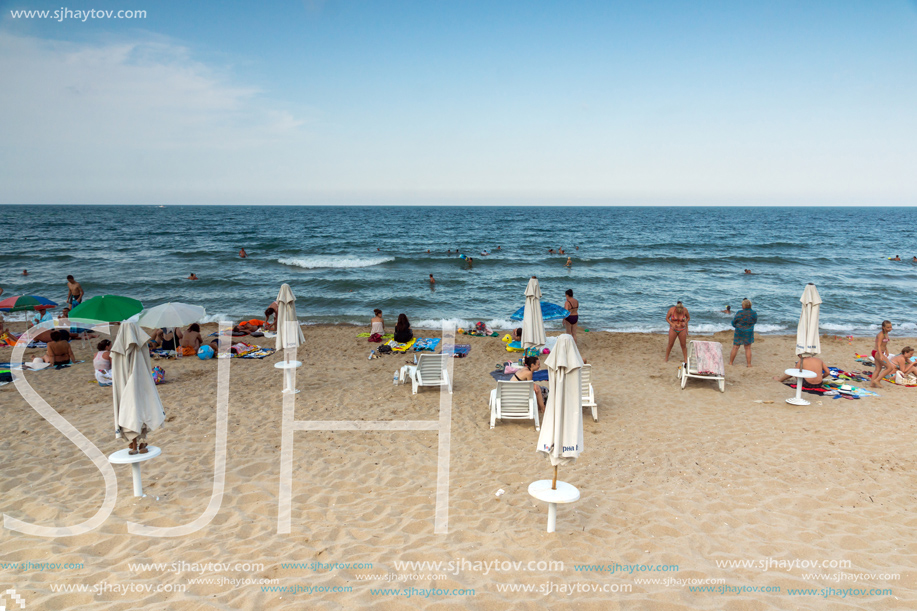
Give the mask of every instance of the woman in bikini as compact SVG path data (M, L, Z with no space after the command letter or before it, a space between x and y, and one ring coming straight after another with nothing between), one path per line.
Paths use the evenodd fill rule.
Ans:
M876 386L875 382L889 373L895 371L895 367L890 364L890 359L888 351L889 333L892 329L892 322L885 320L882 323L880 332L876 335L874 349L872 353L875 364L875 371L871 379L872 386Z
M687 329L690 318L688 310L683 306L681 301L678 301L675 306L670 308L666 316L666 321L670 326L669 330L668 345L666 350L665 361L667 362L676 338L680 341L684 359L683 362L687 362Z
M540 368L540 361L538 357L532 356L528 356L524 358L524 368L515 372L510 381L529 381L533 380L533 373ZM535 393L539 408L539 413L543 413L545 409L545 403L548 392L545 388L539 385L535 384Z
M576 333L578 318L578 309L579 303L573 296L573 289L569 289L565 292L566 298L564 305L564 309L568 310L570 313L567 317L562 320L566 331L573 337L574 343L576 343Z
M889 358L881 368L877 364L876 371L880 376L871 380L870 385L877 388L881 386L882 379L887 375L899 371L905 375L912 373L917 374L917 364L911 362L910 360L914 353L914 349L909 346L903 347L902 354Z

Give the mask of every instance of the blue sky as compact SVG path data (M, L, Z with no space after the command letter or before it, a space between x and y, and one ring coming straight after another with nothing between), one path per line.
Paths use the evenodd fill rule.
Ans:
M917 6L913 1L865 2L452 2L285 2L281 3L96 1L86 6L0 0L0 203L345 203L909 205L917 203ZM10 11L63 9L146 10L145 19L16 19Z

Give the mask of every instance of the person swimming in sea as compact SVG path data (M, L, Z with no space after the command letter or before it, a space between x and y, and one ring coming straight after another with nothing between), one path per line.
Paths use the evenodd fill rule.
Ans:
M246 258L247 256L247 254L244 248L241 248L239 252L239 257L242 258Z
M192 280L199 280L199 278L192 272L188 278L185 279Z
M432 285L436 283L436 281L432 273L430 274L429 275L429 283Z
M730 305L726 305L724 310L721 311L721 313L731 314L732 313Z
M900 257L901 256L897 255L892 259L890 260L894 261L901 261Z
M572 258L570 257L568 257L566 263L565 262L565 267L570 268L572 267Z

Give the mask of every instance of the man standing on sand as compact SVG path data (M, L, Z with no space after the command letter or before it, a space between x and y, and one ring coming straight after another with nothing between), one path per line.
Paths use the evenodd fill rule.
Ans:
M569 288L566 292L566 299L564 305L564 309L568 310L570 313L563 321L566 332L572 336L575 344L576 342L576 334L578 318L578 309L579 305L578 300L573 297L573 290Z
M830 376L830 372L823 361L817 357L805 357L797 364L799 369L807 370L811 372L816 372L814 377L803 378L803 388L820 388L825 377ZM785 375L779 377L775 376L773 379L781 383L795 376Z
M84 293L80 283L76 282L72 275L68 275L67 278L68 292L67 301L71 307L74 307L82 302Z

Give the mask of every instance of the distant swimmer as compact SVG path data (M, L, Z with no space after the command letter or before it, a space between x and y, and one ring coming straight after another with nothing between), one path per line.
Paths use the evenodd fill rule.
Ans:
M569 267L568 268L572 267L572 261L571 257L568 257L566 262L565 267Z
M450 248L447 252L447 254L452 254L450 253L452 252Z
M577 246L574 247L576 248L574 249L579 250L579 247Z
M914 256L912 260L912 262L913 262L917 263L917 256Z
M188 278L186 279L191 280L199 280L199 278L192 272Z
M431 251L429 249L425 252L428 254L430 254Z
M731 314L732 313L730 305L727 305L724 310L721 311L721 313Z
M558 254L564 255L565 253L565 251L561 248L558 249Z
M469 256L465 258L468 264L468 268L471 269L473 265L473 261L472 257Z
M900 257L901 256L897 255L892 259L890 260L894 261L901 261Z
M497 250L501 250L501 246L498 245ZM917 257L915 257L915 260L917 260Z
M749 269L744 269L744 273L747 274L752 274L751 270Z
M436 281L434 278L433 273L429 274L429 281L431 285L436 283Z
M239 252L239 257L242 258L246 258L247 256L247 254L244 248L241 248Z
M22 273L22 276L28 276L28 274L27 270L24 269ZM917 260L917 257L915 257L915 260Z
M480 253L483 256L488 256L489 254L489 252L485 250Z
M553 248L551 248L547 251L551 254L555 254L553 253L555 252Z

